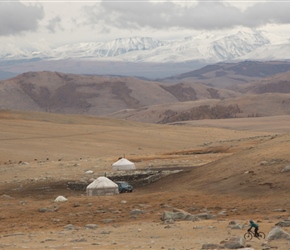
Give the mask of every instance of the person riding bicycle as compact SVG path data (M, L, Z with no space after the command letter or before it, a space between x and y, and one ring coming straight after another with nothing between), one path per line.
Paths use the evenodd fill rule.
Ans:
M251 219L250 222L250 226L249 224L250 228L248 230L249 233L250 231L254 226L255 230L254 228L255 237L258 237L259 236L258 229L259 231L259 227L258 224L254 223Z

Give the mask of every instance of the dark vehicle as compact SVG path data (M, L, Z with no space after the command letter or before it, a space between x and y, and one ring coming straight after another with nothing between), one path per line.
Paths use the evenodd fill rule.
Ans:
M119 193L133 192L131 191L133 191L133 187L131 185L124 181L117 181L116 184L118 185Z

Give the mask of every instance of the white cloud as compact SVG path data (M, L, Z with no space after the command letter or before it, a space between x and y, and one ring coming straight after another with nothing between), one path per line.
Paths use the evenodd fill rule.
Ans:
M0 2L0 36L14 35L17 34L22 33L26 31L36 31L38 27L38 22L43 18L44 14L43 8L39 5L26 5L20 2L16 1L6 1L4 2Z
M163 1L157 2L141 1L143 2L113 1L104 1L92 7L84 8L87 18L87 23L94 25L100 24L113 27L133 29L138 29L144 27L148 27L156 29L172 28L176 27L183 28L212 30L219 29L225 29L239 26L243 26L253 28L259 27L271 23L290 23L290 16L287 12L290 8L290 2L255 2L246 8L242 9L234 6L231 2L215 1L199 1L194 3L183 5L172 2L167 2Z
M137 36L151 36L158 39L173 39L195 34L201 31L211 31L220 32L242 27L251 28L263 28L271 27L272 31L290 24L290 16L287 12L290 8L290 1L256 1L241 0L223 1L201 0L197 1L187 0L180 1L173 0L169 1L121 0L113 0L93 1L89 0L67 1L31 0L36 2L31 2L27 0L19 1L8 1L0 2L0 36L2 41L7 37L22 35L23 40L30 41L45 40L51 44L62 44L72 42L106 41L120 37Z

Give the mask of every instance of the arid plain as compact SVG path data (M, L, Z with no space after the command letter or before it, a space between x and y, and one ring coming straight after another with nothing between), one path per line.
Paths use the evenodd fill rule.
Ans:
M290 116L193 121L175 125L159 125L85 116L24 112L0 111L0 118L0 248L9 249L186 249L201 249L206 244L220 245L230 237L243 236L247 227L240 229L231 229L228 224L233 220L242 225L248 225L248 220L252 219L260 223L260 230L267 234L278 222L290 216L289 178L290 172L282 170L290 164ZM66 184L70 181L91 180L111 171L111 164L123 156L136 164L137 169L146 169L183 167L184 171L163 178L149 185L136 187L132 193L109 196L87 197L85 192L69 190ZM162 212L180 209L193 214L204 212L214 215L212 219L197 221L178 221L167 223L161 220ZM290 241L284 239L272 241L254 239L246 243L247 249L290 249ZM59 203L53 202L59 195L68 198L66 202ZM93 174L87 174L87 170L92 170Z

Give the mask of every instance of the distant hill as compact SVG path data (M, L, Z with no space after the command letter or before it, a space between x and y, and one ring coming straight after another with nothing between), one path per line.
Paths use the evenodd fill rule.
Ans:
M38 111L57 113L86 114L95 115L105 115L122 110L143 108L147 106L204 99L222 99L239 96L239 94L232 91L213 88L199 83L168 85L157 82L142 80L137 78L129 77L89 76L45 71L43 72L28 72L7 80L0 81L0 109L8 109Z
M211 65L208 65L199 69L188 72L170 77L162 79L162 82L169 82L173 83L180 82L199 82L215 87L224 88L235 89L237 85L249 83L266 77L270 77L276 74L285 72L290 71L290 62L282 61L270 61L266 62L252 61L243 61L245 62L231 63L219 63Z
M132 77L84 75L45 71L39 72L28 72L9 79L0 81L0 109L21 110L68 114L83 114L97 116L106 116L114 118L153 123L171 123L179 121L206 119L218 119L242 117L257 117L290 114L290 70L290 64L286 62L245 62L235 63L210 65L197 71L189 72L185 74L160 81L153 81Z

